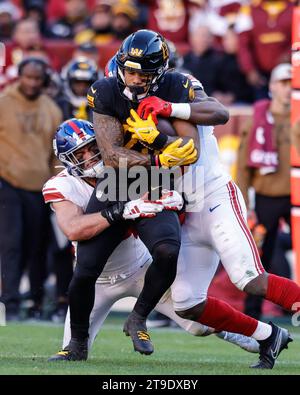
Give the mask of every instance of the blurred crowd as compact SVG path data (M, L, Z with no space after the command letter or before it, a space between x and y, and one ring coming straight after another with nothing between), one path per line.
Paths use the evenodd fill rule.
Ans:
M54 320L64 316L67 306L67 289L72 273L72 251L69 243L63 238L41 198L41 188L49 176L57 172L52 156L51 139L60 121L73 117L84 119L92 119L86 101L86 94L89 86L103 74L105 64L124 38L137 29L148 28L160 32L168 41L170 52L170 66L182 71L190 72L201 81L207 94L214 96L226 105L251 105L258 100L269 100L271 72L277 65L290 63L292 13L297 1L290 0L63 0L0 0L0 42L4 44L6 49L0 62L0 136L1 140L0 157L0 249L2 284L1 301L5 303L9 319L19 318L21 301L19 287L24 269L29 270L30 289L28 297L33 302L28 317L42 318L43 285L50 271L54 272L57 280L56 301L52 314ZM288 170L282 174L285 179L277 197L285 198L284 215L289 208L289 195ZM270 202L263 200L266 191L261 188L257 191L264 213ZM58 49L63 45L68 51L67 63L60 55ZM272 229L272 239L277 239L279 215ZM289 110L283 106L282 112L285 122L289 122ZM266 259L269 265L275 242L271 246ZM281 145L289 140L286 136L279 139ZM272 84L273 95L277 95L277 88ZM279 160L289 161L287 156Z
M213 94L226 104L239 103L251 103L256 99L267 97L270 72L278 64L289 60L290 53L292 13L295 0L132 0L10 0L0 0L0 40L7 45L5 66L1 74L0 87L17 77L16 66L25 56L38 56L47 61L52 69L60 73L64 66L60 57L55 51L55 40L58 46L67 40L74 49L73 58L82 54L92 58L99 66L104 64L99 47L105 52L105 45L113 45L117 47L128 34L140 28L149 28L162 33L164 37L178 46L182 55L182 66L190 71L201 80L208 94ZM52 50L48 51L50 41Z

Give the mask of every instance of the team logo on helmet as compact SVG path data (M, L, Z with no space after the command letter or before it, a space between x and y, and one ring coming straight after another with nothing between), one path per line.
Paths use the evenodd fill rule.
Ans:
M130 55L136 57L141 57L143 55L143 51L142 49L134 48L132 47L130 51Z

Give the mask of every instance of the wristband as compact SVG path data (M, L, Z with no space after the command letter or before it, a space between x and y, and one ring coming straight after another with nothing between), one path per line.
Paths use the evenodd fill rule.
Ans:
M187 120L190 118L191 112L191 108L190 104L186 103L173 103L171 104L172 110L170 116L171 117Z
M101 215L108 221L110 225L114 224L116 222L123 220L123 214L125 203L125 202L120 201L115 204L100 211Z
M160 162L159 157L158 155L150 155L150 158L151 166L157 167L157 168L161 166Z
M160 132L152 144L149 144L149 147L152 149L161 150L165 145L167 143L168 137L166 134Z

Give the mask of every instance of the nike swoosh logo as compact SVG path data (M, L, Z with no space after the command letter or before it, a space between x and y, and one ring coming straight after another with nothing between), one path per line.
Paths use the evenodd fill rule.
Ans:
M278 334L278 336L276 340L276 344L274 348L275 349L271 349L271 354L274 359L277 359L278 356L280 351L280 347L282 339L282 331L280 330Z
M183 87L186 88L188 87L188 83L189 81L188 79L184 85L183 83Z
M160 187L161 186L153 187L151 185L151 190L153 191L159 189Z
M95 94L97 90L98 89L94 89L92 86L91 89L91 90L93 94Z
M221 205L221 204L218 205L212 208L209 208L210 213L211 212L215 210L215 209Z

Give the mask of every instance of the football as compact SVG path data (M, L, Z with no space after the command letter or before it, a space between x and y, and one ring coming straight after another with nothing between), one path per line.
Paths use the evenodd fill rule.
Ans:
M170 120L166 118L158 117L158 121L157 128L160 132L166 134L170 136L176 136L177 134Z

